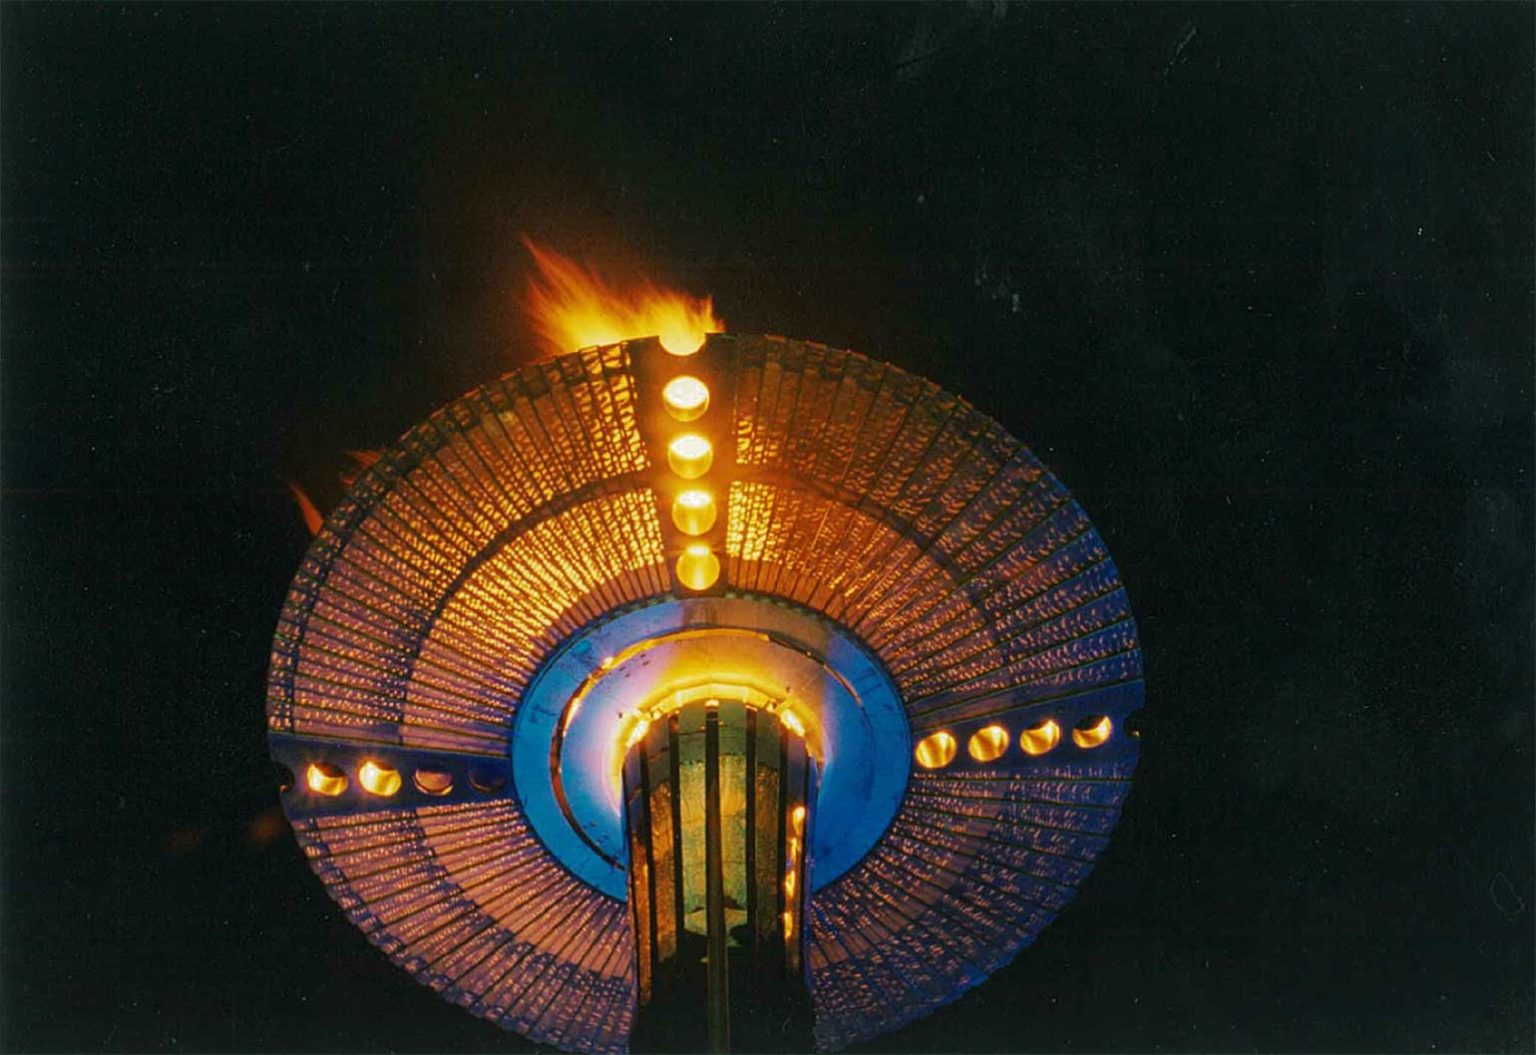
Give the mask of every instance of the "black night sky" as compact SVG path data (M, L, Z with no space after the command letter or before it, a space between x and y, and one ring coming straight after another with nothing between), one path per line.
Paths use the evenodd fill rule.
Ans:
M527 275L520 231L600 267L711 294L732 330L805 336L885 358L963 394L1033 447L1083 502L1118 561L1139 619L1148 672L1148 730L1137 787L1110 850L1074 905L1009 968L952 1007L863 1051L1529 1051L1533 1048L1533 69L1536 10L1528 5L1075 6L984 4L882 7L25 6L0 7L0 432L4 490L0 745L0 1045L11 1051L523 1051L530 1045L442 1002L376 953L326 897L285 829L267 763L262 703L271 629L308 537L283 479L334 503L345 449L385 445L441 404L533 355L517 302Z

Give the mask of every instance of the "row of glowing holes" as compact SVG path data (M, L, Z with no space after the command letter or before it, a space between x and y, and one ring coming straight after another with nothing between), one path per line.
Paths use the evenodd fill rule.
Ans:
M364 790L375 796L392 797L402 788L402 777L398 770L367 760L359 767L357 775L358 782ZM329 797L340 796L349 785L348 777L340 768L329 763L318 762L309 764L306 773L306 785L312 792ZM453 774L440 770L418 768L413 778L416 788L424 794L440 796L449 794L453 788ZM472 781L477 789L488 793L499 789L489 783L482 786Z
M1002 756L1009 746L1010 734L1002 725L990 725L972 734L967 745L968 754L979 763L991 762ZM957 742L949 732L932 733L917 744L915 755L918 765L928 769L943 768L953 760L957 752ZM1020 736L1020 747L1025 754L1033 756L1043 755L1056 747L1061 738L1061 728L1055 720L1047 719L1038 725L1024 730ZM1107 715L1082 720L1072 731L1072 740L1079 747L1085 749L1097 748L1108 740L1113 730L1113 723Z
M696 480L708 472L713 460L712 446L707 438L697 433L687 432L672 438L667 447L668 464L672 471L683 480ZM680 375L667 382L662 391L663 402L668 412L675 420L685 423L701 417L708 408L710 393L704 381L690 375ZM672 507L672 519L678 530L689 536L703 535L715 524L717 513L714 498L709 492L700 488L682 490L675 498ZM676 568L679 581L692 590L704 590L714 584L720 573L720 563L708 545L702 542L689 542L677 559Z

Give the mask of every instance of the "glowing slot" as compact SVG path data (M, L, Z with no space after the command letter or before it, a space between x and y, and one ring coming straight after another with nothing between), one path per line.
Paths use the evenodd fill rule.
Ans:
M937 769L948 765L955 757L957 750L957 742L949 732L940 731L929 735L919 742L915 750L915 757L918 764L927 769Z
M720 562L707 545L700 543L694 543L687 546L676 562L676 573L681 584L688 589L698 591L707 589L718 580L720 572Z
M711 468L713 457L712 446L708 439L696 433L686 433L675 438L669 443L667 451L668 463L673 472L683 479L695 479L704 475Z
M678 530L687 535L697 536L706 533L714 524L717 518L717 509L713 498L708 491L692 489L679 493L675 499L672 508L672 519Z
M1108 739L1112 731L1112 722L1108 716L1092 716L1079 721L1073 729L1072 738L1077 747L1088 749L1098 747Z
M784 890L787 898L791 898L794 896L796 884L796 874L793 870L785 874L784 883Z
M425 794L435 796L443 796L449 794L453 788L453 778L451 773L443 770L424 768L419 768L414 775L414 783L418 790Z
M1059 725L1053 720L1047 719L1038 725L1024 730L1020 738L1021 749L1027 754L1033 756L1043 755L1053 749L1060 740L1061 732Z
M359 783L371 794L383 797L391 796L398 792L403 784L398 771L369 760L363 763L358 772Z
M323 762L309 764L306 774L306 783L310 790L318 794L332 797L340 795L346 788L348 783L346 775L337 767Z
M972 759L978 762L987 763L995 760L1004 754L1008 747L1010 738L1008 732L1000 725L993 724L981 729L971 736L967 745L967 750Z
M791 911L786 910L783 914L783 923L784 935L786 939L790 939L793 935L794 927L793 915Z
M682 375L671 380L662 389L663 402L669 414L675 419L682 422L693 421L705 413L708 408L710 395L707 385L698 378L688 375Z
M791 822L794 829L797 834L803 832L804 823L806 816L806 808L802 805L797 805L793 810L791 814Z

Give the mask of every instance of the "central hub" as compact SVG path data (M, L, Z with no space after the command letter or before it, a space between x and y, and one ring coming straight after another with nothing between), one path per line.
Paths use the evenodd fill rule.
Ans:
M544 666L520 705L513 743L513 778L527 814L541 838L571 870L617 898L624 898L628 850L624 833L621 774L625 755L655 724L696 703L736 704L773 717L789 735L800 739L820 770L810 883L813 890L838 877L873 846L895 815L905 788L911 737L898 695L877 660L844 629L796 607L757 597L715 597L660 601L587 628Z

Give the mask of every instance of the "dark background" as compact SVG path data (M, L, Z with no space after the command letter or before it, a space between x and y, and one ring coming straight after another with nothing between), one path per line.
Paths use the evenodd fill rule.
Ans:
M1532 1050L1533 30L1532 6L1024 6L561 8L6 6L0 8L0 203L3 207L3 571L0 1042L7 1050L522 1051L527 1044L441 1002L376 953L322 894L276 811L264 743L264 680L271 630L308 536L281 480L294 477L328 505L345 448L382 446L447 399L530 358L520 231L600 267L710 293L732 329L812 337L889 359L964 394L1033 446L1082 500L1118 559L1144 635L1150 722L1138 785L1110 851L1076 903L1010 967L952 1007L864 1051Z

